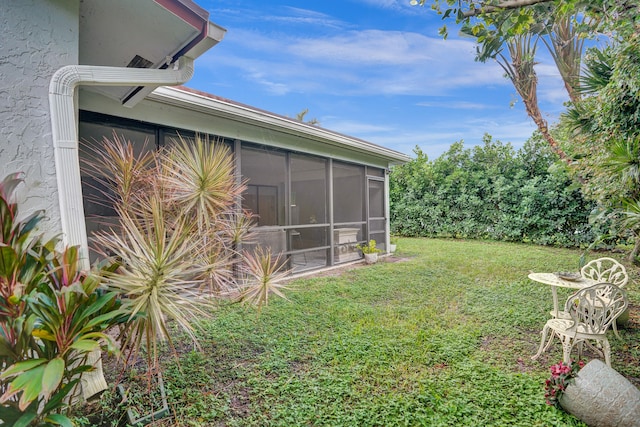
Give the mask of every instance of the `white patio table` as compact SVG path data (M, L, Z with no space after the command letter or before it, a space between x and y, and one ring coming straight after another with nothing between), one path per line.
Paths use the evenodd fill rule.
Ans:
M530 273L528 278L536 282L552 286L551 287L553 299L553 308L552 315L557 318L559 312L557 290L558 287L566 288L579 289L594 285L598 282L594 280L580 276L577 280L569 280L560 278L556 273Z

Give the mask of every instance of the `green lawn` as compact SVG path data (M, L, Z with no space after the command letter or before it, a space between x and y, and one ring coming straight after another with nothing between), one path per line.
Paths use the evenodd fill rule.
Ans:
M202 353L190 351L185 344L179 368L167 358L165 380L175 418L155 425L211 426L583 426L577 419L544 404L543 385L550 365L561 360L560 344L536 361L531 361L552 304L550 287L527 280L529 271L578 270L580 251L513 244L455 240L401 239L394 259L333 273L291 281L290 301L274 300L258 317L254 311L235 305L224 307L202 326ZM632 279L627 288L633 304L630 327L621 331L622 341L612 335L612 366L636 384L640 384L637 268L628 268ZM101 414L113 419L112 407L105 403ZM559 292L562 302L566 293Z

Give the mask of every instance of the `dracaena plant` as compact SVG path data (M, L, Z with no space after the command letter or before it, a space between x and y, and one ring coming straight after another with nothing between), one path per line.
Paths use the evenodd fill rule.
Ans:
M210 305L209 300L200 298L200 277L205 267L195 262L194 253L200 245L199 240L193 239L193 224L187 218L181 217L168 225L160 200L152 199L149 209L152 214L149 218L133 216L120 211L120 229L98 233L95 238L97 244L107 251L117 254L121 267L105 277L107 286L125 297L123 304L129 315L123 341L129 357L135 356L143 345L148 351L150 365L154 370L158 364L158 342L164 340L172 341L168 326L168 320L175 321L196 342L193 328L194 320L208 314Z
M102 292L98 276L78 271L78 253L76 248L67 248L60 252L55 251L56 239L44 240L34 233L43 213L37 212L20 221L18 214L18 205L13 200L14 191L23 178L20 174L8 175L0 185L0 222L2 226L2 240L0 244L0 363L2 370L0 377L0 419L13 426L42 425L70 425L70 420L64 415L82 373L93 369L87 362L87 354L112 342L104 331L123 319L123 312L119 309L115 294Z
M289 273L286 269L286 264L279 255L274 257L269 249L265 250L259 247L254 252L250 253L245 253L241 270L243 278L240 296L240 301L247 304L253 305L259 308L268 304L270 296L273 295L287 299L283 291L289 288L282 282Z
M110 149L94 153L93 160L87 164L86 170L100 173L109 179L102 179L108 189L119 219L118 226L98 232L94 237L95 244L105 255L112 254L121 264L121 268L106 277L108 287L127 297L123 303L131 316L123 338L129 358L142 348L146 349L151 372L158 368L158 342L166 341L172 346L168 322L173 320L198 345L194 329L199 320L212 312L216 297L240 292L236 275L242 256L237 252L238 245L252 225L251 216L235 210L245 186L234 175L234 162L228 148L220 143L197 136L193 139L180 138L167 148L151 154L152 161L146 162L147 157L135 157L130 143L120 138L102 141ZM135 191L132 187L117 184L126 181L134 169L146 191ZM125 156L125 160L108 159L113 155ZM143 160L145 164L140 169L135 163Z

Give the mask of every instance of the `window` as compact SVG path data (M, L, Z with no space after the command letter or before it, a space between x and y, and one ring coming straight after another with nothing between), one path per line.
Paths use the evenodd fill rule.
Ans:
M100 181L110 177L95 176L95 169L86 166L86 162L90 162L96 159L96 152L100 151L105 139L113 139L115 134L120 138L131 142L134 148L134 153L138 156L146 150L156 150L156 132L152 127L140 126L134 128L123 124L119 126L116 122L92 122L80 121L79 126L79 134L80 138L79 149L79 154L81 162L81 180L87 231L88 237L91 238L92 233L117 221L116 214L111 200L105 196L106 189Z

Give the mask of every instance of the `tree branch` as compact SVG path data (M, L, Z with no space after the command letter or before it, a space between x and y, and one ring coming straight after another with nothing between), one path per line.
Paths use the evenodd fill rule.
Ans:
M463 12L463 15L465 18L477 16L484 13L491 13L496 12L502 10L511 9L515 9L528 6L534 5L539 3L543 3L552 1L554 0L506 0L502 2L494 5L484 5L481 3L476 7L468 11Z

